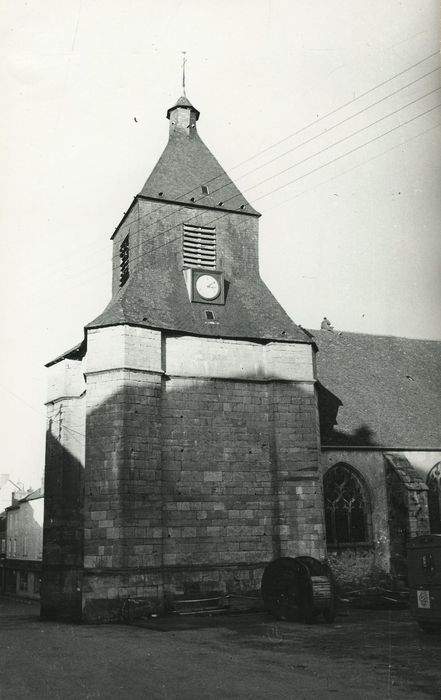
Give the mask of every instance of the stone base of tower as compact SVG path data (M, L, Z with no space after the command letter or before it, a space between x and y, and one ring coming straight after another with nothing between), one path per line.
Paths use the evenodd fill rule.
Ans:
M48 620L66 621L79 623L83 620L81 583L83 575L83 569L68 569L64 567L60 570L51 570L47 569L43 570L42 582L40 613L42 618Z
M237 563L217 567L209 566L197 568L193 567L179 567L156 571L128 571L85 572L82 602L82 622L90 624L117 621L129 621L137 617L152 614L162 614L174 610L179 601L191 599L203 599L218 596L253 593L259 590L262 574L267 562L260 562L255 564Z
M82 582L72 581L71 600L81 599L81 621L90 623L125 619L131 606L142 605L157 613L171 608L175 600L257 591L265 565L278 556L310 555L321 559L325 553L316 403L311 346L307 344L242 341L192 337L127 326L88 331L88 353L81 372L86 376L85 423L84 501L78 506L82 514ZM51 532L51 508L57 499L54 495L46 514L46 531ZM62 585L60 577L59 604L63 605ZM44 557L50 564L50 550L46 548Z

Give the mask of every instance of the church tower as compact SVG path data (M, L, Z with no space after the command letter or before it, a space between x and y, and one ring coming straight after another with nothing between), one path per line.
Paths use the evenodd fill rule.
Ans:
M324 554L322 499L319 472L319 439L315 388L314 347L309 336L290 319L258 275L258 213L247 201L199 137L197 126L200 113L184 95L168 111L169 139L162 156L114 232L112 298L102 313L86 326L84 341L49 364L49 380L42 612L47 617L91 622L120 619L128 598L147 601L153 610L167 610L176 599L257 590L265 565L277 556L307 554L321 558Z

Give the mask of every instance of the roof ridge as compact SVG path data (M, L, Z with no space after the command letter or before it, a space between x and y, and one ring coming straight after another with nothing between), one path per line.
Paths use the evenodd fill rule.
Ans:
M349 331L338 328L334 332L323 329L315 329L309 328L307 329L311 334L321 333L336 337L341 336L357 336L377 338L385 338L401 340L405 340L425 342L430 342L441 343L441 339L431 338L421 338L409 336L402 336L391 334L384 334L370 333L355 331Z

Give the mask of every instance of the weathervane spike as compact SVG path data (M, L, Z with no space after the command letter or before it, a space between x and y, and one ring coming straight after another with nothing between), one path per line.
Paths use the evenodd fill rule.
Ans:
M186 55L186 51L182 51L183 56L182 69L182 82L183 96L186 96L185 85L185 73Z

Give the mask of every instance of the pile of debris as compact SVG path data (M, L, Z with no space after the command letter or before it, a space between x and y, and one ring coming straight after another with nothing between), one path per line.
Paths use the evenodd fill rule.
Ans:
M393 590L378 586L372 586L356 590L345 591L338 599L340 608L350 607L375 610L382 609L394 609L407 608L409 604L409 589L397 590Z

